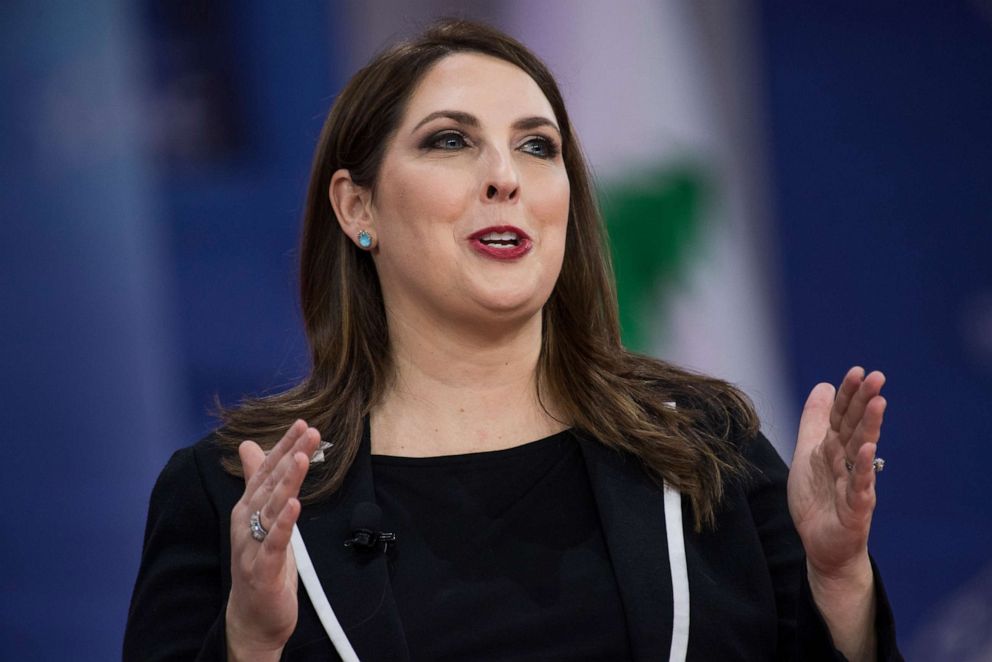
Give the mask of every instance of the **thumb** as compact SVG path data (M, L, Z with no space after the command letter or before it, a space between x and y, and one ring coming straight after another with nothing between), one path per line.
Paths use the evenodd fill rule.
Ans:
M820 383L813 388L805 403L800 421L793 462L797 459L808 455L823 438L829 426L830 416L836 392L835 388L829 383Z
M246 482L256 473L264 461L265 457L265 453L258 444L253 441L247 440L241 443L238 449Z

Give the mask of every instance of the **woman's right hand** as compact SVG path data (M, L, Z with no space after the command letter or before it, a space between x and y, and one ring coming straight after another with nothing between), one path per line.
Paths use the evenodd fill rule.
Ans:
M309 466L309 460L320 441L319 432L298 419L267 456L254 441L245 441L238 447L246 482L245 492L231 512L231 565L232 585L226 611L226 634L229 661L278 660L285 645L296 626L298 613L297 590L297 572L290 542L293 527L301 510L298 494ZM250 526L251 516L259 511L261 523L268 533L262 543L253 538Z

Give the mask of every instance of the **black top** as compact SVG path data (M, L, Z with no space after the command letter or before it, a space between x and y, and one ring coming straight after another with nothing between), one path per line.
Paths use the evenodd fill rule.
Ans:
M389 577L412 660L548 660L631 659L625 617L589 479L577 441L568 430L546 438L506 450L427 458L371 456L376 500L383 510L382 529L397 534L398 542L389 553Z

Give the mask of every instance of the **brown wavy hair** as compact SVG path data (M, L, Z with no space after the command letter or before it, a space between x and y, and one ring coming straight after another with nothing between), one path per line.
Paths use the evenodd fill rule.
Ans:
M328 195L330 176L339 169L347 169L356 184L374 189L384 152L402 118L407 100L430 67L449 54L472 51L514 63L536 82L552 106L561 131L564 163L571 183L565 254L560 275L543 311L542 343L537 370L538 396L550 398L577 433L639 458L649 476L678 488L691 503L697 529L713 522L727 478L742 475L746 465L734 446L757 433L757 418L746 396L726 382L688 372L664 362L627 351L621 344L615 287L604 230L588 172L556 82L547 67L522 44L490 26L463 20L442 20L415 38L383 51L349 81L336 100L323 127L312 168L303 221L300 257L300 297L312 363L309 375L295 387L274 395L249 399L221 413L222 425L217 434L225 451L225 469L241 474L236 448L245 437L271 448L295 419L303 418L333 444L324 463L312 465L301 497L305 504L325 499L339 489L360 448L364 417L380 402L393 376L387 319L372 256L356 247L338 226Z

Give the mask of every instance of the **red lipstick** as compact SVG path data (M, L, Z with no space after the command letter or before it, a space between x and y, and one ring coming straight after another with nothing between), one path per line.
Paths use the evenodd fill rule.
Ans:
M528 235L516 226L501 225L488 227L471 234L468 239L471 246L475 251L485 256L501 260L511 260L520 258L531 250L533 243Z

